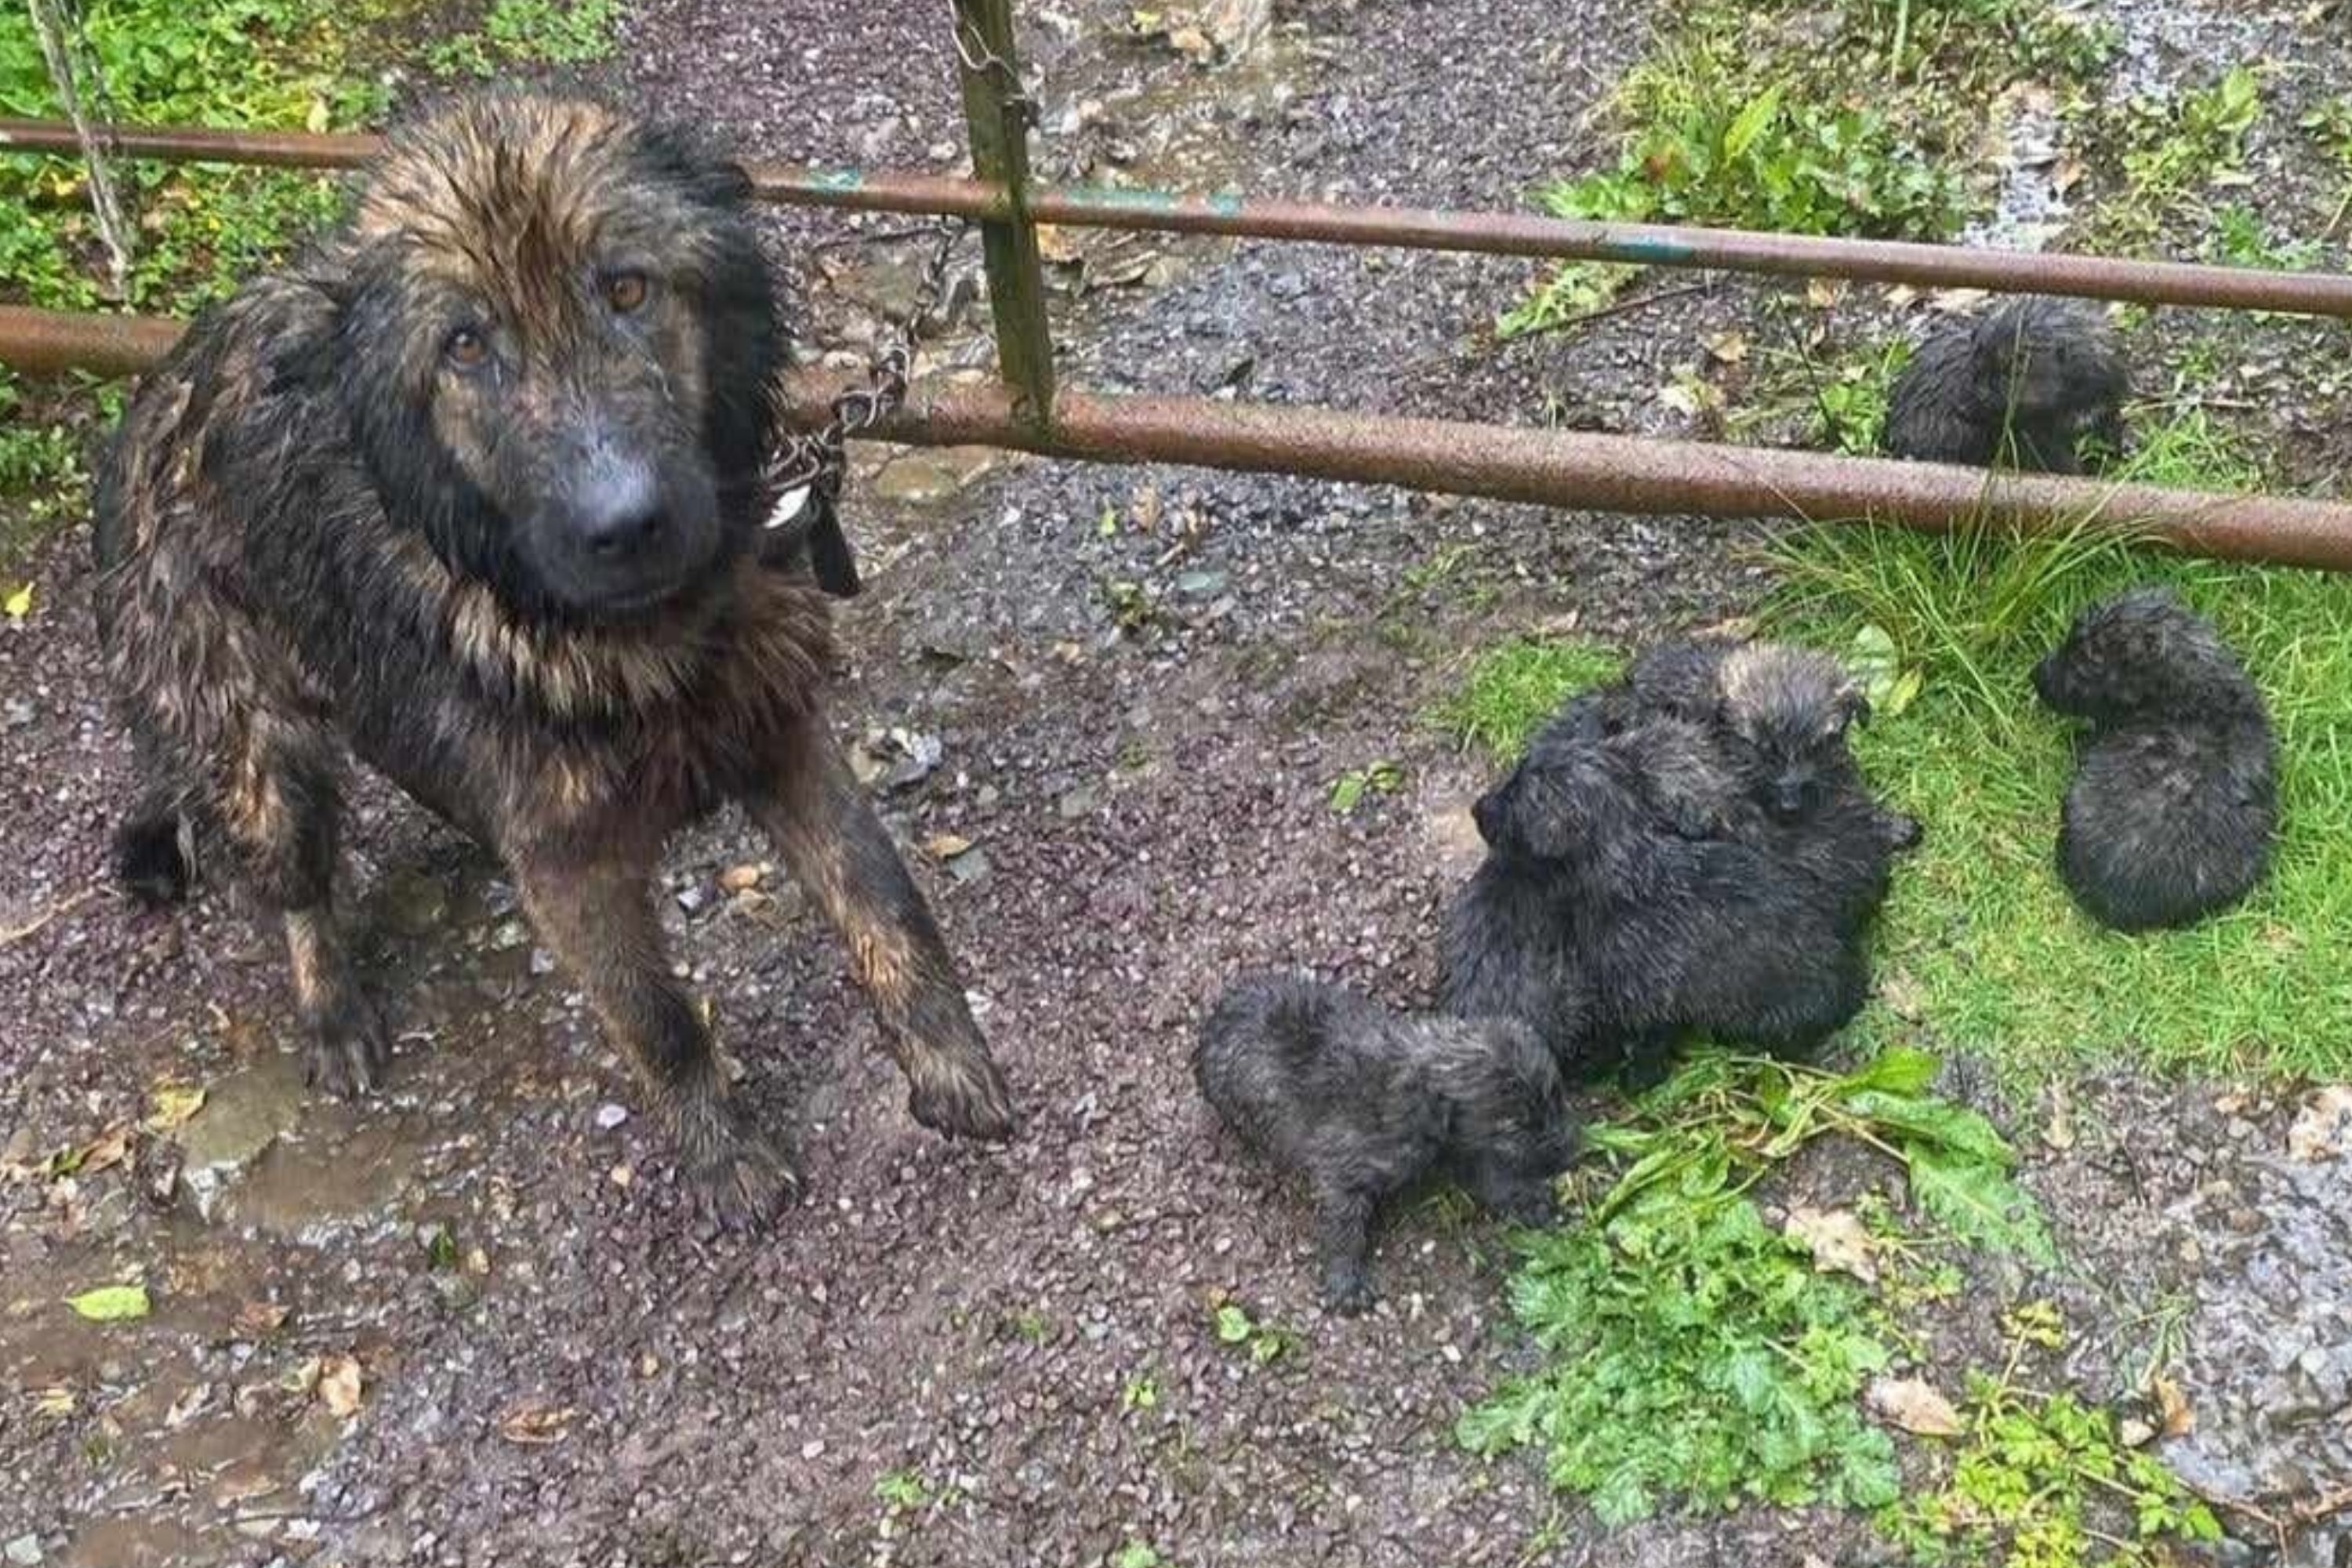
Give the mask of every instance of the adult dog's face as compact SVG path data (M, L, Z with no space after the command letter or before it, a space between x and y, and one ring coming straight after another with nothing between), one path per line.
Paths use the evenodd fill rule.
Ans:
M679 138L593 104L501 94L462 102L398 138L362 196L350 229L341 375L354 426L392 520L421 528L451 569L486 581L517 611L607 621L654 610L706 583L743 544L753 523L742 500L761 452L780 348L773 294L744 214L750 185L739 169L699 153Z

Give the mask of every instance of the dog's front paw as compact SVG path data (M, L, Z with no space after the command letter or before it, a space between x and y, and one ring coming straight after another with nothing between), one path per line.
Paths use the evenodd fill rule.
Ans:
M1918 818L1906 815L1892 815L1887 821L1887 835L1893 847L1900 852L1917 848L1925 840L1925 826Z
M727 1229L759 1229L800 1198L803 1183L793 1161L782 1147L743 1124L725 1108L715 1107L697 1120L699 1125L680 1133L681 1172L699 1209Z
M927 1053L909 1068L908 1110L919 1123L943 1134L994 1142L1008 1141L1018 1128L1010 1092L1003 1073L992 1058L979 1050Z
M369 1095L382 1082L392 1056L390 1037L380 1012L365 994L352 987L336 997L307 1021L306 1084L339 1099L355 1099Z
M1377 1295L1367 1269L1360 1263L1333 1264L1325 1270L1321 1293L1322 1303L1328 1310L1343 1317L1361 1316L1376 1304Z

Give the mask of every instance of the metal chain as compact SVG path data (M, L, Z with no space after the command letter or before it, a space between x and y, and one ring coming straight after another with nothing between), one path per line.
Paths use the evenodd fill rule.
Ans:
M1039 109L1015 68L990 47L975 23L966 14L959 0L948 0L951 36L961 63L966 70L976 75L992 72L1002 77L1006 91L1003 100L1028 127L1039 124Z
M960 219L939 226L939 241L921 278L912 304L889 342L868 367L866 385L850 387L833 400L827 423L817 430L791 437L770 460L761 476L763 488L777 498L766 524L772 531L795 519L806 506L830 507L838 499L846 472L846 440L875 426L902 405L910 382L914 358L926 321L943 304L952 252L967 226Z

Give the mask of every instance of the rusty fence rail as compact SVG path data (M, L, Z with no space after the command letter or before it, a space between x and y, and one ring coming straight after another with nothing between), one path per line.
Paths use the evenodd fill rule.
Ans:
M975 178L749 164L763 198L804 206L966 217L982 226L1001 384L918 395L868 435L907 444L979 444L1106 463L1162 462L1389 485L1583 510L1864 521L1936 531L1979 523L2028 530L2087 524L2125 528L2153 542L2210 556L2352 571L2352 505L2291 498L2223 495L1872 458L1220 402L1203 397L1108 396L1057 387L1036 232L1038 224L1635 263L2352 318L2352 277L1687 227L1034 184L1028 176L1025 137L1033 114L1013 53L1010 0L951 0L956 52ZM169 349L180 324L161 319L0 308L0 363L34 372L137 373ZM106 133L119 153L164 160L331 169L362 163L380 144L373 136L121 126ZM74 152L79 145L64 122L0 118L0 153ZM815 426L838 388L805 371L792 387L796 416Z
M1022 180L1028 220L1060 226L1573 259L2069 296L2164 305L2255 310L2352 320L2352 276L1674 226L1607 223L1518 214L1351 205L1095 185L1029 184ZM1005 184L997 179L754 163L746 166L761 198L779 204L843 210L957 216L982 222L1012 221ZM361 165L380 145L376 136L117 126L109 138L126 155L173 162L220 163L331 170ZM66 122L0 118L0 152L73 153L78 146Z

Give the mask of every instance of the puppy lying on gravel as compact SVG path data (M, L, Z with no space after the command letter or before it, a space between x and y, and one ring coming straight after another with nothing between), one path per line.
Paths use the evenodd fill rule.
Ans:
M2080 906L2096 921L2122 931L2184 926L2237 902L2265 875L2277 826L2276 742L2261 694L2213 627L2166 590L2141 588L2093 606L2077 618L2065 642L2037 665L2033 680L2042 701L2057 712L2089 721L2089 731L2064 805L2057 854L2061 875Z
M1305 1176L1315 1203L1323 1301L1335 1312L1359 1314L1376 1298L1368 1271L1372 1227L1383 1203L1433 1177L1451 1179L1495 1213L1536 1226L1556 1215L1551 1183L1573 1160L1579 1142L1554 1058L1530 1028L1513 1020L1402 1016L1351 991L1293 976L1247 975L1228 988L1201 1026L1192 1065L1201 1091L1221 1120L1255 1151Z

